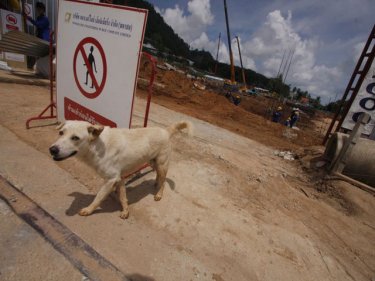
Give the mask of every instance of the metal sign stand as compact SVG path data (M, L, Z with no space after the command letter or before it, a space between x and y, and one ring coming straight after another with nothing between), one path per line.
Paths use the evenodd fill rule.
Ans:
M38 120L53 119L57 117L56 112L56 104L53 97L53 92L54 82L53 84L54 79L53 62L53 47L54 31L51 31L50 35L49 50L49 59L50 59L49 63L50 73L49 72L50 78L50 104L36 117L29 118L26 122L26 128L29 129L30 127L30 122L34 120ZM44 116L44 114L50 109L49 115Z
M148 94L144 118L144 122L143 126L147 128L149 113L152 95L152 89L155 78L156 72L156 62L154 58L149 54L145 52L142 52L142 55L146 57L151 63L151 74L148 87ZM122 177L124 179L129 177L133 175L150 166L147 162L139 168L132 172L128 173Z

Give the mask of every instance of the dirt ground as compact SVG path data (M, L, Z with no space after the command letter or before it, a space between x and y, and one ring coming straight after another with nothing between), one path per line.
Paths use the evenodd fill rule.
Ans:
M194 81L189 79L182 73L174 71L169 71L157 69L156 82L158 86L154 87L153 98L153 102L160 104L167 107L219 126L241 135L248 137L268 146L270 146L280 149L296 149L299 147L308 147L314 145L320 145L331 120L327 114L316 110L314 115L309 112L302 112L301 117L297 124L299 131L295 130L291 132L284 125L271 122L271 112L279 106L283 106L282 123L289 117L292 110L290 106L283 104L279 101L267 97L259 96L242 95L240 105L236 106L228 101L226 97L222 94L218 94L219 90L207 87L207 90L199 90L193 85ZM150 78L151 66L145 62L147 65L141 68L140 76L146 80ZM139 83L142 89L146 90L146 83Z
M311 140L310 134L299 131L297 137L285 137L285 127L266 121L260 116L227 103L224 97L208 92L179 90L173 93L173 99L168 97L164 89L156 91L150 114L150 126L165 126L182 119L189 119L196 127L194 138L176 137L173 141L174 150L168 177L169 186L162 201L154 203L152 195L155 173L149 173L129 184L130 218L125 221L119 220L119 205L110 197L96 213L86 219L77 215L78 210L88 204L102 183L96 173L74 158L56 164L48 157L48 148L57 136L53 126L38 126L52 122L37 122L37 127L26 130L24 121L40 112L49 102L48 88L44 87L0 83L0 174L23 188L28 195L65 224L124 272L136 272L146 276L137 280L227 280L370 280L375 277L375 197L344 182L321 180L325 172L311 168L311 163L323 152L321 147L311 147L319 138ZM274 155L275 148L293 149L300 157L298 161L287 161ZM140 88L135 105L135 120L139 125L142 120L145 91ZM170 77L158 77L159 82L167 83ZM18 148L17 142L23 143L23 148ZM193 101L189 95L196 95Z

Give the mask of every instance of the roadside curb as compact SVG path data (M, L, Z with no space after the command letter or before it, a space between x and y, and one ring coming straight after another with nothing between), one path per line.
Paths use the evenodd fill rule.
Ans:
M21 71L20 71L15 70L10 72L6 71L0 71L0 83L4 83L29 85L42 86L49 86L51 82L47 79L35 77L35 75L33 72ZM16 77L19 76L21 77Z
M83 240L63 224L41 207L25 194L0 175L0 198L5 201L15 214L37 231L42 237L52 245L54 249L60 253L78 270L92 281L111 280L127 281L129 280L123 272L122 272L109 261Z

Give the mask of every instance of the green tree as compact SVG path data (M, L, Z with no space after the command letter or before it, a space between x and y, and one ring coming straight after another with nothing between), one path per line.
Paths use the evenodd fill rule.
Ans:
M280 77L268 79L270 80L269 81L268 87L270 90L275 92L281 96L285 97L289 97L290 87L282 82L282 75L278 76Z

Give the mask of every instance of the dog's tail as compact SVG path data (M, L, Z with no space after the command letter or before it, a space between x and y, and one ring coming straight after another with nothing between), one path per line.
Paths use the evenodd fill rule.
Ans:
M168 128L167 129L171 137L172 136L178 132L182 132L182 130L186 129L186 132L188 136L192 136L193 134L193 124L188 121L183 121L176 123Z

